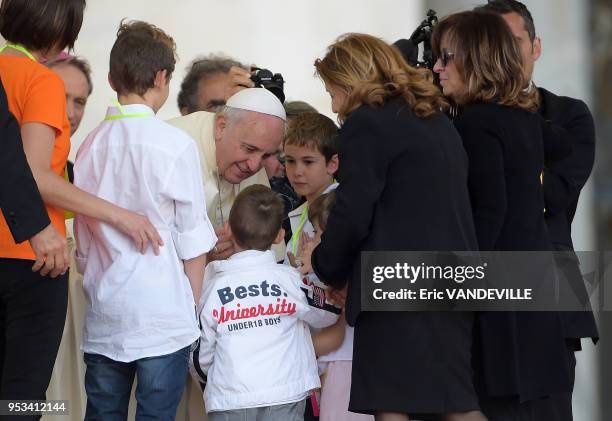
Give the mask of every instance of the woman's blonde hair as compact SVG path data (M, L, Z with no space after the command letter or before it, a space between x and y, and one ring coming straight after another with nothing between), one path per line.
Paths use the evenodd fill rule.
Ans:
M315 60L316 72L327 85L335 86L347 94L346 100L338 112L339 121L343 122L347 115L361 105L380 106L393 97L401 97L418 117L426 118L449 105L433 82L433 76L429 70L415 68L407 64L398 50L380 39L366 34L350 33L341 36L330 46L324 58Z
M504 19L497 14L469 11L451 15L441 21L435 27L432 38L432 50L437 57L442 57L442 42L450 49L453 55L452 59L460 76L464 83L463 91L454 96L453 100L459 105L477 102L492 102L502 105L519 107L535 113L540 105L537 90L529 88L529 83L524 74L522 57L518 43Z

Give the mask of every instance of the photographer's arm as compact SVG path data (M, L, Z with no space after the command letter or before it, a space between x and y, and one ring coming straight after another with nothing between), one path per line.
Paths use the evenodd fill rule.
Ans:
M226 101L233 95L239 91L246 88L251 88L255 86L251 78L251 72L248 70L241 67L235 66L231 66L229 73L230 81L227 87L225 93L225 99Z

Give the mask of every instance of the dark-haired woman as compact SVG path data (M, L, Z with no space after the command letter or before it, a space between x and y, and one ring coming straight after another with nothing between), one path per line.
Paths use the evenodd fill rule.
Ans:
M146 218L118 207L75 188L62 177L70 147L70 126L67 118L64 86L60 78L37 61L56 57L64 49L73 47L81 27L86 0L3 0L0 6L0 33L8 43L0 47L0 76L6 91L9 108L19 123L25 153L54 228L65 236L64 209L83 214L105 221L132 238L140 250L145 251L150 240L156 249L161 243L158 233ZM0 216L0 334L2 340L0 344L0 399L44 399L63 330L67 300L67 273L54 279L31 270L35 256L28 243L17 244L13 241L6 220Z
M540 179L544 166L546 126L537 113L538 105L537 91L529 88L523 72L519 46L503 19L499 15L474 12L463 12L444 18L435 29L432 44L438 59L433 70L439 74L442 91L459 108L454 123L462 138L469 160L468 186L479 247L481 251L549 251L551 246L545 226L543 191ZM534 415L540 398L559 393L569 392L569 369L560 320L557 312L488 312L478 314L476 319L474 352L477 383L483 411L491 420L534 420L555 419Z
M338 289L344 287L348 279L347 320L355 328L350 411L373 414L377 420L439 419L448 420L483 420L472 383L471 354L472 313L455 312L362 312L360 259L361 251L475 250L476 242L467 189L467 160L458 135L450 122L440 110L447 104L432 81L431 73L408 66L399 52L380 39L364 34L347 34L330 46L324 58L316 61L315 67L332 99L332 107L342 124L339 136L341 182L336 193L336 203L330 213L326 231L312 255L312 267L321 280Z

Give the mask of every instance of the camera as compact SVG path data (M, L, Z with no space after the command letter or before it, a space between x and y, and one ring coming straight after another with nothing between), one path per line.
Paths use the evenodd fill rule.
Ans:
M397 40L394 44L400 51L407 62L414 67L424 67L432 70L436 60L433 54L431 46L431 38L435 25L439 22L435 10L429 9L425 20L417 27L408 40L404 39ZM419 46L422 42L423 46L422 61L418 61Z
M261 68L254 67L250 69L252 72L251 79L254 83L256 87L262 87L267 89L273 93L283 104L285 100L284 89L284 79L280 73L272 73L270 70Z

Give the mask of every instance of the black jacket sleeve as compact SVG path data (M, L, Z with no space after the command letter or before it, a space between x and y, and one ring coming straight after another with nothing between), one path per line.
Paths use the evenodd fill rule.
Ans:
M573 148L571 138L568 132L561 127L548 120L542 119L542 135L546 166L550 166L570 156Z
M359 109L350 115L340 132L339 140L340 150L340 184L336 191L336 202L330 213L327 225L320 244L314 251L312 257L312 269L322 281L331 286L338 288L343 287L349 278L352 266L365 241L369 235L376 205L385 187L388 164L388 149L381 144L385 137L375 119L366 111Z
M16 244L29 239L51 223L26 158L20 134L20 128L14 116L9 112L6 94L2 85L0 85L0 207Z
M503 150L499 136L495 129L483 118L477 118L472 112L469 116L456 118L454 123L462 139L469 160L468 187L478 242L479 248L486 251L493 250L503 227L507 208L507 198Z
M558 212L563 212L577 200L580 192L590 175L594 164L595 148L595 132L593 118L586 105L583 101L574 100L569 108L562 110L551 110L543 116L548 120L559 137L566 136L570 138L572 143L572 154L563 160L550 164L544 173L544 194L547 212L554 214Z

